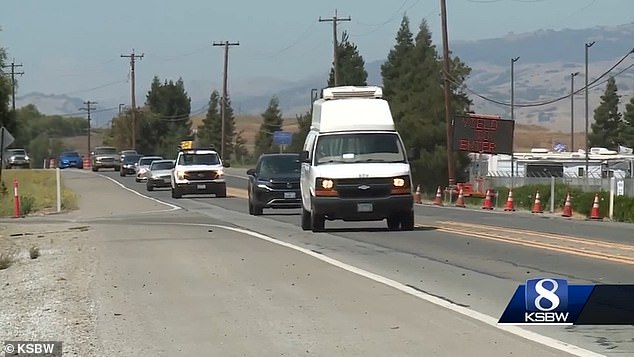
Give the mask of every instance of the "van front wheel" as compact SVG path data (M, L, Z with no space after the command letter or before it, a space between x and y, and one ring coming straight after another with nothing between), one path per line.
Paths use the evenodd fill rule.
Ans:
M414 213L413 211L406 214L401 217L401 230L404 231L410 231L414 230L415 225L414 218Z
M325 216L313 213L312 212L310 221L312 227L311 227L313 232L323 232L325 229Z
M311 213L303 208L302 207L301 220L301 226L303 231L311 230Z

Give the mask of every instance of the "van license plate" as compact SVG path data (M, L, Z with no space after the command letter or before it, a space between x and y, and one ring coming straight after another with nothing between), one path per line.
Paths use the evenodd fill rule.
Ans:
M294 199L296 196L295 192L285 192L284 194L284 198L287 199Z
M206 189L206 185L204 184L198 184L197 187L197 189L202 190Z
M373 204L371 203L361 203L357 204L357 211L360 212L372 212L373 210Z

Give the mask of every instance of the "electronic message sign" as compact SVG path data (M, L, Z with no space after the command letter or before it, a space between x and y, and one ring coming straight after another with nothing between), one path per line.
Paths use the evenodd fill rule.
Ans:
M501 119L500 117L496 116L477 114L469 114L461 116L456 116L453 125L453 146L455 150L479 153L492 154L513 154L514 121Z

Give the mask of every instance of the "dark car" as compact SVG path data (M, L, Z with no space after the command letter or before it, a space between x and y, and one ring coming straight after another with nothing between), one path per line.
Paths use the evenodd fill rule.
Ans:
M259 158L255 169L250 169L246 172L249 176L248 195L249 213L253 215L261 215L264 208L280 209L301 208L300 177L300 169L299 154L287 153L284 154L263 154Z
M66 151L61 153L58 157L57 161L59 169L70 168L74 168L83 169L83 159L79 153L75 151Z
M136 165L141 157L143 156L139 154L128 154L123 157L121 164L120 176L133 175L136 173Z

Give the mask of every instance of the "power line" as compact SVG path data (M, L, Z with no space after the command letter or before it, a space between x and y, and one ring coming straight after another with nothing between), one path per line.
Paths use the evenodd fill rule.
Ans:
M130 58L131 82L131 125L132 130L131 141L131 148L136 150L136 106L135 83L135 64L137 59L142 59L144 56L143 52L141 55L137 55L133 49L131 54L127 55L122 55L119 57L126 58Z
M318 22L332 22L333 36L334 45L333 50L333 61L334 81L334 85L337 86L339 85L339 76L338 55L337 57L338 51L338 43L337 24L340 22L347 22L352 21L350 17L343 18L339 18L337 11L335 8L335 15L331 18L319 18Z
M83 104L87 106L83 108L79 108L79 110L88 112L87 113L88 129L87 140L88 156L90 155L91 149L91 112L95 110L96 108L92 106L98 102L89 101L85 101Z
M3 66L3 68L10 68L11 81L12 91L12 109L15 113L16 107L16 99L15 95L16 91L16 85L15 76L18 75L23 75L24 73L23 71L19 72L16 72L15 68L19 67L23 67L23 65L21 64L16 64L14 59L11 63L11 64Z
M225 138L226 134L225 129L225 117L227 101L228 72L228 58L229 48L233 46L240 46L239 42L233 42L226 41L222 42L213 42L213 46L224 46L224 61L223 84L223 91L221 105L221 158L225 158L224 154L225 152Z

